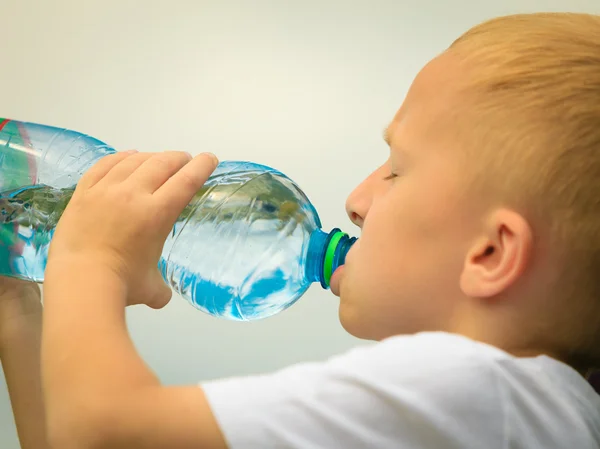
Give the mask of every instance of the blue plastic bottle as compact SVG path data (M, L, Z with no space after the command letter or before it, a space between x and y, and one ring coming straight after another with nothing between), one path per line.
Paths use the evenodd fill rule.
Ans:
M269 167L249 162L223 161L180 216L164 246L159 265L163 277L172 288L197 308L212 315L235 320L255 320L273 315L289 307L315 282L327 289L334 270L344 263L347 252L356 240L336 229L328 233L321 230L321 224L316 210L298 186L282 173ZM115 152L113 148L96 139L73 131L29 123L0 119L0 274L42 282L47 259L48 248L56 225L83 173L100 158Z

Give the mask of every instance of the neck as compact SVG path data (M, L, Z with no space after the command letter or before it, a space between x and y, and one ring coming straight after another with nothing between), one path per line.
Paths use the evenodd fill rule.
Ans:
M568 350L559 344L556 337L559 333L553 320L546 320L538 311L536 316L532 316L525 311L511 307L507 301L493 299L488 303L482 305L481 299L473 300L466 306L456 313L452 324L449 329L452 332L482 343L496 347L516 357L529 358L544 355L565 363L584 375L589 368L573 360L568 354Z

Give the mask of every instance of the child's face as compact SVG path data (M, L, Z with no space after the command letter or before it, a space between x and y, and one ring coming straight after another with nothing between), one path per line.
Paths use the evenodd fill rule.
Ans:
M444 55L427 65L413 83L404 103L389 126L387 134L390 145L390 158L366 179L348 198L347 211L353 222L362 228L361 237L348 254L346 265L332 278L332 290L340 295L340 319L346 330L359 337L378 340L396 334L432 330L451 330L461 295L459 281L466 254L474 234L471 224L477 220L477 200L466 197L461 169L460 144L453 130L456 83L460 77L456 66Z

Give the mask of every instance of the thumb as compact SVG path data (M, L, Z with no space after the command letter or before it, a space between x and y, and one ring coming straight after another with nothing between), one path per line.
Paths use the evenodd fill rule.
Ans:
M151 293L148 298L146 305L154 309L160 309L167 305L170 301L172 297L172 290L165 282L157 269L154 276L153 275L152 289Z

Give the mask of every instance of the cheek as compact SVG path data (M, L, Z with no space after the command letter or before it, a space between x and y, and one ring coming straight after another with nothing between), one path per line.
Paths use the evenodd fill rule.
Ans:
M362 233L356 253L356 258L360 265L360 273L355 274L384 296L392 294L401 286L404 291L408 289L412 290L427 289L427 279L446 277L442 272L453 273L454 261L460 265L460 220L457 213L456 201L443 191L440 195L432 189L422 191L418 194L406 194L399 189L373 203L371 210L365 221Z
M414 177L398 180L404 184L399 185L384 198L380 208L389 212L388 225L386 231L397 239L401 239L407 244L416 244L439 243L457 230L457 225L462 221L460 215L463 211L462 199L455 188L450 183L437 178L423 176L418 178Z
M389 192L391 193L374 202L364 224L361 236L370 253L375 253L382 257L389 258L396 254L406 246L411 244L418 235L426 232L429 225L422 202L412 197L403 198L401 194Z
M348 257L346 277L347 277L351 302L365 302L372 304L383 300L395 291L398 272L403 271L403 265L409 261L407 257L407 242L404 236L406 232L399 228L399 222L389 219L394 217L385 211L386 204L382 203L373 205L365 223L360 237Z

